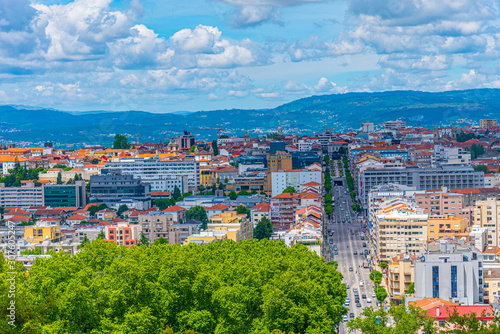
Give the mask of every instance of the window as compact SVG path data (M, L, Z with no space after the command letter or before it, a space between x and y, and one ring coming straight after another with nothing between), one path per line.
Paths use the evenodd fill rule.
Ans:
M433 298L439 298L439 267L437 266L433 266L432 269L432 282L433 294Z
M451 294L452 298L457 298L457 266L451 266Z

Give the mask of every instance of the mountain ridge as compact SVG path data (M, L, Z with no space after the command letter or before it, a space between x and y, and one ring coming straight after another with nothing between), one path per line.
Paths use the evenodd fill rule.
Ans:
M401 118L411 125L424 124L428 127L445 124L451 124L461 120L473 121L477 122L480 118L500 116L500 89L472 89L468 90L437 92L405 91L392 91L367 93L361 92L312 96L299 99L269 109L225 109L190 112L156 113L141 111L102 111L72 112L43 108L5 105L0 107L0 137L5 141L21 141L29 143L42 143L48 140L65 147L76 147L86 144L98 144L111 145L115 133L124 133L135 140L135 135L139 133L142 141L154 141L167 140L185 130L191 131L199 138L215 138L217 134L216 128L220 125L230 134L241 134L248 129L252 135L261 135L277 128L281 123L286 133L310 133L320 131L326 127L335 127L341 130L360 128L362 122L371 121L377 124L393 119Z

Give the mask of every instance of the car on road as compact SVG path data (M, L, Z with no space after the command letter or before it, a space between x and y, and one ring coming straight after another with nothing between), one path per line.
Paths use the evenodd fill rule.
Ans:
M350 287L348 283L346 286L346 289L350 289Z
M363 244L363 247L366 247L366 242L363 242L362 246Z
M346 315L343 316L343 321L348 321L348 316Z
M365 238L362 234L361 236L361 240L365 240Z
M336 250L334 250L334 254L337 255L338 255L338 251Z
M362 299L366 299L366 295L364 293L362 296Z
M333 249L336 250L337 250L337 245L335 245L337 244L333 245Z
M345 303L349 303L350 302L350 298L348 297L345 298Z
M355 317L354 313L350 313L350 315L349 315L351 319Z
M368 250L365 249L364 251L365 255L368 255Z
M356 303L356 307L361 307L361 305L358 301L358 303Z
M349 271L353 272L351 271L353 271L353 267L349 267Z
M353 254L356 255L359 253L356 251L354 251Z
M371 298L367 298L366 302L367 300L367 303L371 303L372 302Z
M376 298L376 294L374 293L372 293L372 298Z
M333 244L333 239L330 239L329 242L331 244Z
M365 286L364 285L364 281L362 280L360 280L359 285L361 287Z

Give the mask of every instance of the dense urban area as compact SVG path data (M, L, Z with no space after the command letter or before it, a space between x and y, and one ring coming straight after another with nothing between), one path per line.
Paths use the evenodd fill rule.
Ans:
M41 147L23 147L17 143L5 143L0 150L0 246L1 306L0 333L263 333L272 334L369 333L500 333L498 310L500 293L500 130L495 119L481 119L476 125L441 127L410 127L399 119L377 124L365 121L357 132L337 133L335 128L318 129L317 133L299 136L284 131L282 126L260 137L230 137L219 131L217 139L202 142L187 129L181 135L159 143L144 142L116 133L113 147L89 146L68 150L47 142Z

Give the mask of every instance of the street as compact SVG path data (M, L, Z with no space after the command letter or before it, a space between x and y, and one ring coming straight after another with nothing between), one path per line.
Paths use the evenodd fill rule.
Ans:
M331 254L333 254L333 260L338 262L338 269L343 275L343 282L348 285L347 294L350 301L347 316L351 319L350 314L353 313L355 317L361 314L363 307L376 306L376 299L372 297L374 287L369 278L370 270L367 268L363 268L363 262L367 262L367 258L364 254L365 250L369 250L367 238L361 241L361 235L364 235L362 226L357 217L352 210L352 201L344 178L343 186L339 186L332 185L332 194L334 198L334 213L332 219L327 222L324 239L328 244L325 254L325 260L329 261L332 259ZM354 288L358 289L359 300L361 307L356 307ZM348 333L344 320L339 329L340 333ZM339 176L339 172L336 167L332 172L332 183L335 179L335 176ZM364 286L360 286L360 281L364 281ZM339 254L335 255L335 246ZM362 247L364 242L367 247ZM367 298L361 298L364 294ZM356 250L357 255L353 255ZM366 302L371 299L371 303Z

